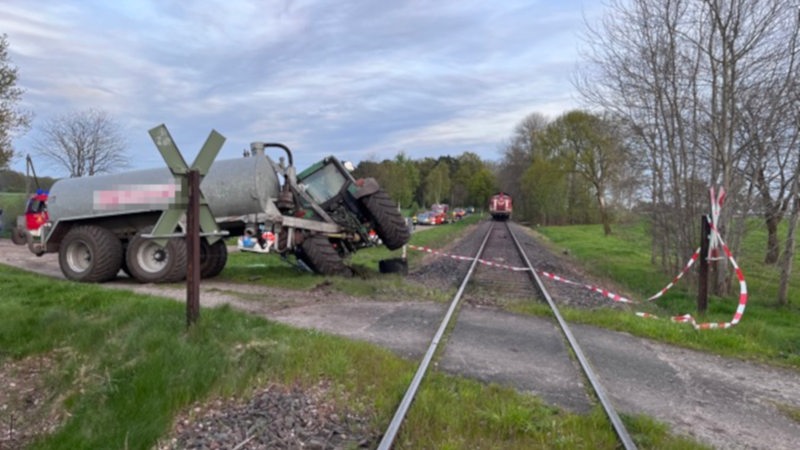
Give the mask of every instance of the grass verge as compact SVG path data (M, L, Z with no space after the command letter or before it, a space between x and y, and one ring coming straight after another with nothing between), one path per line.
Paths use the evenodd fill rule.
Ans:
M336 387L334 401L371 418L377 434L383 431L417 366L374 346L309 331L295 329L225 308L203 310L201 322L187 331L184 321L184 305L172 300L50 279L0 265L0 364L45 355L51 362L42 378L48 404L62 411L60 427L29 445L34 449L109 448L150 449L168 432L175 417L195 402L208 401L219 396L245 396L252 390L271 382L309 387L323 380ZM613 433L599 412L584 416L568 414L541 404L538 400L508 389L435 373L423 387L394 448L617 448ZM625 417L640 448L699 448L688 441L670 436L664 428L643 417ZM9 424L8 411L0 411L0 423Z
M742 253L734 256L745 274L749 296L745 313L739 324L730 329L696 331L690 325L641 319L629 311L591 310L568 310L563 313L570 320L594 324L691 348L706 350L723 355L763 361L776 364L800 368L800 329L796 325L800 319L800 277L793 277L791 284L791 302L789 306L777 306L773 300L777 282L777 269L759 262L763 255L758 247L766 240L759 232L750 232L742 245ZM604 237L601 226L544 227L537 230L559 249L565 249L593 275L610 279L631 293L634 299L644 299L657 292L667 284L675 274L664 274L650 262L649 239L645 225L640 222L626 225L616 225L614 235ZM731 320L738 304L738 287L734 281L731 295L724 297L710 296L707 314L696 315L696 294L684 279L660 299L650 303L637 305L634 309L653 313L664 318L687 313L695 315L698 321L726 322ZM800 268L800 254L794 266ZM598 301L610 301L598 295Z
M284 260L278 254L259 254L244 252L231 252L225 269L217 279L226 281L257 284L306 291L324 283L346 294L390 301L401 298L413 298L437 301L447 301L448 295L440 289L427 289L421 286L405 282L400 275L378 273L379 260L402 257L402 250L391 251L381 246L363 249L354 254L349 262L356 272L356 276L351 279L339 277L322 277L304 272L294 265L294 258L290 257ZM443 242L450 242L480 220L480 216L472 215L460 221L451 224L428 227L419 226L417 231L412 234L410 243L419 246L439 246ZM408 250L407 258L410 267L422 260L424 253Z
M10 236L10 231L12 227L16 226L17 216L21 215L24 213L27 196L23 193L12 193L0 192L0 209L2 210L2 214L0 217L0 230L0 237L5 237Z

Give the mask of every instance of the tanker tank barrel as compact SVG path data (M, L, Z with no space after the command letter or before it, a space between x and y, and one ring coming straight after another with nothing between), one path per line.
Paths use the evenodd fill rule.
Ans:
M174 201L176 188L180 190L168 168L159 168L124 172L116 174L59 180L52 186L48 206L51 221L104 216L116 213L125 213L166 209L169 201ZM235 216L265 212L273 198L277 198L280 190L278 178L267 157L259 158L241 158L215 161L200 185L214 215L218 217Z

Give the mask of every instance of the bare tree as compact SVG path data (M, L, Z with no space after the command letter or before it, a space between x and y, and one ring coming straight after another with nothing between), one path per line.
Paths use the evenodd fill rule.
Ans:
M789 304L788 297L789 283L791 279L792 268L795 255L798 226L800 228L800 164L798 164L795 181L791 190L792 194L791 201L792 205L791 214L789 220L785 248L780 261L780 274L777 298L777 303L781 305L785 305Z
M793 0L771 0L767 1L741 0L723 2L719 0L704 0L711 26L706 47L710 57L706 58L711 87L710 108L705 112L710 124L709 128L712 182L720 183L731 192L743 191L745 179L759 181L759 173L747 177L737 176L737 170L746 159L750 144L736 135L738 129L758 130L762 136L777 137L786 131L785 120L766 121L771 113L787 114L784 101L795 65L798 35L797 16L797 3ZM747 114L741 99L759 95L771 100L767 109L759 114ZM779 162L782 154L790 153L791 143L781 138L768 154L778 157L773 162L784 167L780 172L785 175L786 161ZM773 246L777 244L777 222L783 216L775 214L775 207L767 206L765 215L768 231L772 230ZM730 280L720 270L717 277L717 292L724 291ZM728 218L737 208L725 208L721 224L729 223ZM769 201L762 186L759 190L763 201ZM732 234L731 240L741 238L740 234ZM771 261L769 252L766 260Z
M778 227L791 205L792 198L791 187L797 175L794 169L800 156L797 151L786 151L797 147L800 142L800 133L786 103L783 99L787 93L765 91L758 95L754 95L743 103L743 111L747 120L742 123L740 134L747 150L747 164L741 174L747 179L760 202L753 207L754 211L762 215L767 232L766 250L764 260L767 265L777 263L780 252L778 233Z
M789 282L791 280L792 268L796 250L798 227L800 227L800 156L798 156L794 170L794 179L788 197L792 206L789 220L785 246L783 253L780 259L780 276L777 300L778 304L785 305L789 304L788 297ZM791 108L792 113L791 115L796 123L800 123L800 76L796 75L792 84L794 88L789 92L794 108ZM795 141L795 147L791 151L796 155L800 155L800 145ZM800 14L797 19L800 21Z
M41 136L35 143L35 151L55 164L67 170L71 177L80 177L113 172L128 165L128 157L125 152L127 146L119 127L109 114L101 110L90 109L62 115L48 121L42 129Z
M3 34L0 38L0 168L6 167L15 154L12 144L12 138L16 132L22 132L28 129L30 122L30 114L16 108L16 104L20 101L24 91L16 85L18 76L16 67L12 66L8 54L8 46L7 35Z
M632 133L631 149L636 152L634 157L647 163L647 172L650 176L648 186L653 234L653 257L660 260L664 269L673 270L684 261L697 241L696 227L680 225L693 223L699 214L698 203L703 197L692 181L701 178L703 166L698 155L698 136L691 123L698 121L698 62L701 52L695 47L687 48L679 42L681 34L677 32L686 9L683 1L637 0L630 2L614 0L609 5L610 10L599 29L588 28L586 59L588 63L575 81L577 87L588 102L624 120Z
M738 100L743 117L738 130L740 139L746 151L747 165L743 173L760 199L760 204L753 208L762 215L767 229L767 242L764 262L771 265L779 261L780 247L778 236L778 226L790 207L792 200L791 187L796 174L797 161L800 156L800 152L790 150L797 148L800 141L800 130L797 125L799 104L796 92L800 62L799 43L800 11L796 17L783 17L785 25L776 40L784 43L777 58L770 58L768 64L764 64L762 71L771 75L751 81L747 94Z
M751 209L745 202L748 180L741 174L748 166L749 145L742 132L749 119L744 112L743 100L764 89L785 89L798 33L796 0L610 0L609 12L598 28L590 27L586 34L588 64L576 79L576 86L588 102L623 118L635 135L639 158L647 160L653 229L653 254L659 256L666 269L681 264L699 241L697 219L707 208L706 188L710 185L721 185L730 193L719 224L723 231L731 232L744 227L729 227L736 213L740 219ZM724 291L730 278L720 270L716 285L716 292ZM758 129L763 136L774 135L775 130L767 132L770 121L762 120ZM740 236L733 235L728 240L735 252Z

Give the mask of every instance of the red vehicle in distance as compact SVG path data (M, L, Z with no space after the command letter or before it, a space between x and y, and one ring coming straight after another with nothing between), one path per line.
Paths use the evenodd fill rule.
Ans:
M489 202L489 210L490 214L494 220L507 220L511 217L512 211L512 198L510 195L500 192L491 196Z

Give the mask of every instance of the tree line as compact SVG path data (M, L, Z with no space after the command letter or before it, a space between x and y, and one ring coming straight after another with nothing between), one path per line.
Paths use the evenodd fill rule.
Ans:
M352 174L356 177L374 177L387 192L401 207L415 211L425 209L434 203L446 203L454 205L482 207L487 202L489 197L497 188L493 164L483 160L475 153L465 152L458 157L446 156L435 158L428 157L418 160L409 159L402 151L393 159L386 159L382 161L361 161Z

